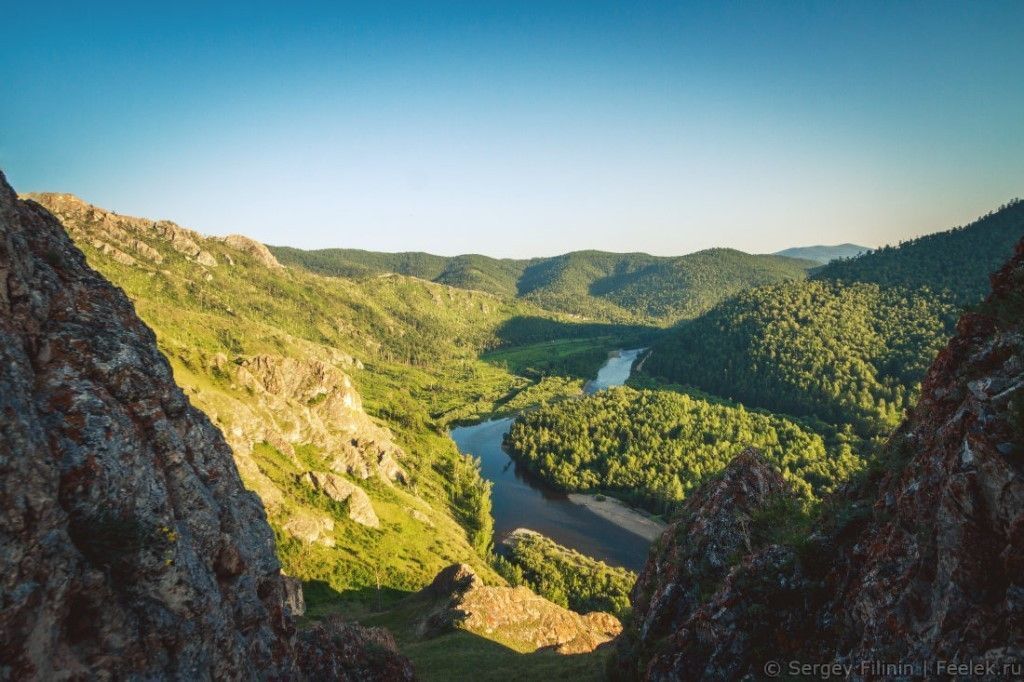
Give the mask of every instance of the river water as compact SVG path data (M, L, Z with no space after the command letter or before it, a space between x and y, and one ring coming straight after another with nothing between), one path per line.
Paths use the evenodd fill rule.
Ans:
M480 458L483 475L493 483L492 499L496 544L520 526L537 531L561 544L613 565L639 570L646 560L649 544L647 540L570 501L566 495L549 487L512 459L501 446L514 418L504 418L453 429L450 434L460 451ZM623 384L629 377L632 365L642 349L617 352L599 371L597 377L586 385L584 391L590 394L602 389Z

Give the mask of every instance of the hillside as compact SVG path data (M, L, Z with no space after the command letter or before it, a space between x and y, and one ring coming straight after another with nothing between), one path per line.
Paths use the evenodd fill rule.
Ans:
M949 668L948 660L980 664L979 678L1017 679L1024 664L1021 565L1024 560L1024 481L1021 458L1024 435L1020 390L1024 380L1024 245L1021 241L1012 260L993 277L991 297L976 311L961 316L955 337L934 360L924 380L920 400L884 446L879 463L825 502L819 519L790 514L792 495L777 471L756 452L746 452L694 494L652 554L631 596L635 616L617 643L615 679L759 679L762 675L800 677L792 661L843 666L868 678L924 679L969 676ZM895 670L875 668L879 662L901 666Z
M322 274L355 278L394 272L457 287L524 299L546 309L589 319L621 323L671 323L697 315L732 294L749 287L803 278L814 262L774 256L756 256L729 249L712 249L678 257L656 257L641 253L617 254L595 251L581 251L554 257L523 260L497 259L476 255L443 257L422 253L391 254L341 249L305 251L287 247L269 247L282 263L298 265Z
M223 435L174 382L171 366L157 348L153 333L136 315L129 298L88 266L59 223L37 205L19 201L0 173L0 422L0 548L0 677L7 679L324 679L324 670L348 680L412 680L412 669L385 633L333 621L296 633L291 608L295 601L295 581L281 574L272 533L259 498L245 489Z
M872 251L853 259L831 263L815 272L814 278L850 282L870 282L886 287L900 286L911 289L926 287L934 291L949 292L957 303L968 306L978 303L988 291L989 275L997 269L1013 251L1014 246L1024 233L1024 202L1016 200L968 225L929 235Z
M405 591L422 588L443 566L460 561L493 578L483 559L490 541L489 496L473 462L460 456L434 415L454 418L493 408L497 400L530 384L476 358L481 350L499 343L498 333L512 318L532 318L538 311L524 304L399 276L379 277L360 282L322 277L280 266L262 246L242 237L208 238L170 223L116 215L67 195L34 195L34 199L57 215L93 266L127 292L140 316L156 331L157 342L192 401L225 433L246 486L261 496L276 535L281 559L290 574L356 598L370 585ZM456 376L457 382L438 383L440 375Z
M852 258L860 255L870 250L870 248L849 243L845 243L831 246L821 245L788 248L777 252L773 255L810 260L822 264L828 263L835 260Z
M929 362L951 333L955 309L946 299L926 292L909 293L868 284L847 284L815 280L770 286L744 292L674 331L654 344L642 370L645 375L673 383L690 385L746 404L796 416L814 417L831 424L851 424L864 436L886 431L900 421L903 411L916 400L917 386Z

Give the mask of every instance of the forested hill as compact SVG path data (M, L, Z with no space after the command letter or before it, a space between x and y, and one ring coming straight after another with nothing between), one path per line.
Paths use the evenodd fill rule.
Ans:
M672 323L698 315L728 297L750 287L805 278L807 270L816 262L773 255L752 255L729 249L712 249L677 257L659 257L641 253L617 254L598 251L580 251L553 257L522 260L498 259L477 255L446 257L414 252L392 254L343 249L307 251L286 247L270 247L276 257L284 264L298 265L321 274L350 277L397 273L463 288L526 299L547 309L604 321Z
M390 273L396 273L467 289L473 289L504 296L515 296L517 281L531 261L527 260L499 259L474 254L446 257L420 252L388 253L336 248L316 250L305 250L282 246L270 246L271 250L282 263L301 266L309 270L325 275L349 277L362 277Z
M870 250L868 247L847 243L832 246L820 245L790 248L779 251L773 255L812 260L822 264L828 263L838 259L852 258L860 255Z
M943 298L926 291L912 292L870 284L849 284L813 280L769 286L744 292L659 340L642 368L645 374L671 382L688 384L746 404L797 416L812 416L833 424L851 424L864 435L885 431L894 426L916 398L916 386L932 358L951 333L956 309Z
M1024 201L1014 201L968 225L914 239L895 246L886 246L852 259L832 262L814 273L814 278L854 282L872 282L883 286L926 287L936 291L950 291L959 304L978 303L989 289L989 277L1013 252L1014 246L1024 234Z

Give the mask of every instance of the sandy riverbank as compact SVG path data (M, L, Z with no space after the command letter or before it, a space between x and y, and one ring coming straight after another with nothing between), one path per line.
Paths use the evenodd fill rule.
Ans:
M652 518L639 511L632 509L617 499L602 495L603 499L598 500L596 495L584 494L568 494L569 500L576 504L583 506L609 521L623 528L652 542L658 538L667 526L664 522Z

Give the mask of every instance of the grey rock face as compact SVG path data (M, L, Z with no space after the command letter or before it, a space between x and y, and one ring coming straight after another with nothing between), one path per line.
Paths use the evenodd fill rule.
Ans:
M72 677L224 679L292 675L295 664L290 652L291 626L283 611L284 591L271 533L258 498L243 488L226 443L204 415L193 408L173 380L170 367L157 350L152 332L139 320L126 296L89 268L55 219L35 204L20 202L0 176L0 489L0 676L45 678Z
M328 660L338 679L384 679L384 665L409 666L392 648L367 663L358 626L343 648L319 627L311 629L298 665L294 630L285 603L288 593L275 553L274 540L259 499L244 488L224 437L175 385L169 364L158 351L152 331L140 321L127 297L90 268L56 219L36 203L19 201L0 173L0 679L300 679Z

